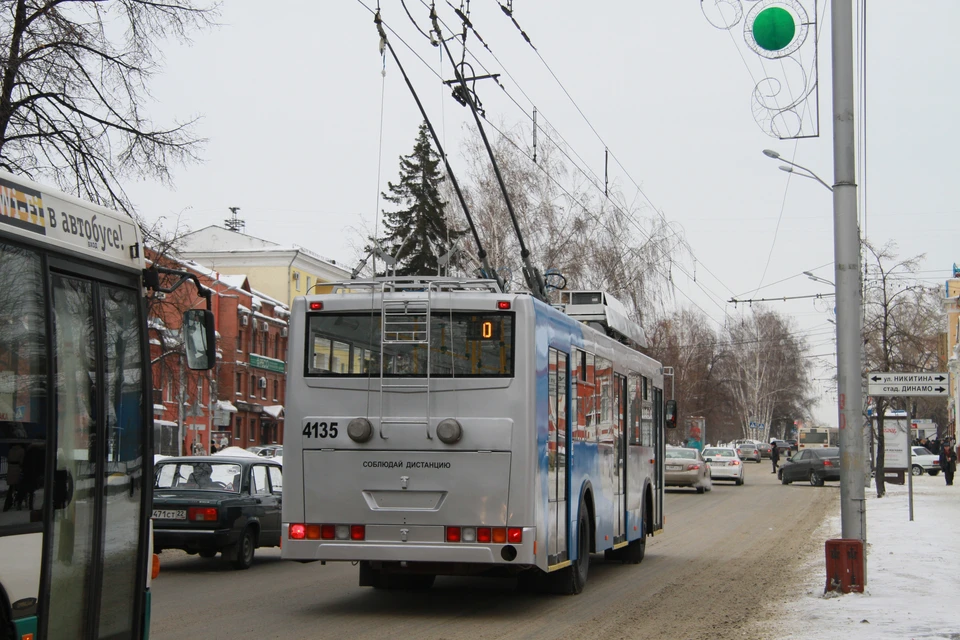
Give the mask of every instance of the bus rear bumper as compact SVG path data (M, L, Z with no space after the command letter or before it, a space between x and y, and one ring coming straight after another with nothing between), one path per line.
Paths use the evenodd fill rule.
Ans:
M284 525L283 535L282 558L288 560L310 561L314 560L333 561L363 561L453 563L497 565L535 565L537 560L534 552L536 528L524 528L523 543L513 544L449 543L431 543L409 542L405 543L304 540L290 540L286 525Z

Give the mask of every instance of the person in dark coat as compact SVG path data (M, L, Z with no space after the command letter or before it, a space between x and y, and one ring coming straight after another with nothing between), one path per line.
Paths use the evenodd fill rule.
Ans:
M947 486L952 486L957 467L957 452L953 445L952 441L945 438L941 444L941 449L939 457L939 461L940 467L944 474Z
M780 456L779 453L779 449L778 444L774 442L771 447L772 473L776 474Z

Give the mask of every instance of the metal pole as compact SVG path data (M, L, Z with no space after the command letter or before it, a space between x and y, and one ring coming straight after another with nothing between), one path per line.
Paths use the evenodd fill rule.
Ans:
M841 522L843 538L866 540L865 492L863 478L865 462L862 422L862 398L860 357L861 327L860 241L857 220L857 187L855 181L855 158L853 26L852 0L833 0L831 4L834 149L834 187L835 273L837 312L837 355L839 440L841 455Z

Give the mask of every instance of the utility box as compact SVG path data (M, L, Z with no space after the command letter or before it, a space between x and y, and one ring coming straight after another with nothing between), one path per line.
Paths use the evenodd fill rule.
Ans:
M839 591L846 593L864 591L864 566L863 543L860 539L832 539L825 542L826 569L826 582L825 593L831 591Z

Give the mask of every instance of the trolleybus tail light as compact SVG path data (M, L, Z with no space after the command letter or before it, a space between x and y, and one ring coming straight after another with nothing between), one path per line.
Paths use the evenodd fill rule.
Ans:
M346 540L350 539L351 531L349 525L335 525L335 538L339 540Z
M188 519L191 521L214 521L218 520L218 509L214 507L190 507L188 510Z
M365 525L352 525L350 528L350 535L351 539L357 541L361 541L365 539Z
M509 301L498 301L497 304L497 308L500 310L509 310L511 307L511 302Z
M492 540L492 532L491 528L487 527L481 527L477 529L477 543L490 543Z
M468 543L472 543L477 542L477 529L474 527L463 527L461 531L461 541Z
M512 527L507 529L507 541L512 544L518 544L522 543L522 528L516 527Z
M312 540L317 540L321 538L321 529L320 525L312 525L306 525L306 538Z
M448 526L446 529L446 538L447 542L461 542L461 528L459 527Z
M336 529L335 525L329 524L321 525L321 539L330 540L335 539L335 531Z
M323 310L323 303L319 301L314 301L309 303L309 309L312 311L319 311Z
M306 538L306 526L302 524L291 524L289 528L289 538L295 540L301 540Z
M493 542L499 544L506 543L507 536L507 532L506 528L493 528L492 531Z

